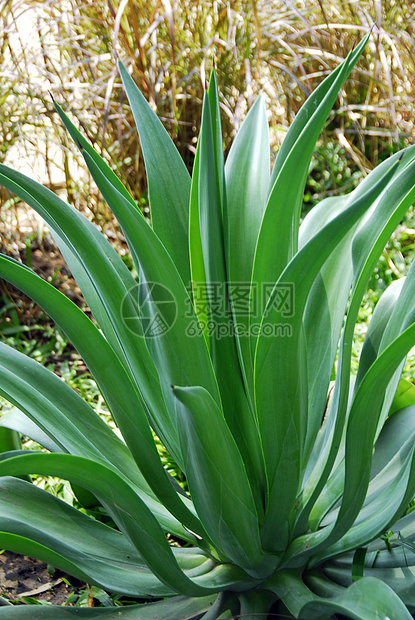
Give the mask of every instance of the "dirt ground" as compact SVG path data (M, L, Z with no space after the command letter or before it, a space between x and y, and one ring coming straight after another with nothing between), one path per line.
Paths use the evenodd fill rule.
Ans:
M0 555L0 596L15 603L25 603L25 597L30 597L39 600L47 601L56 605L62 605L74 590L74 587L70 586L61 578L66 576L59 571L56 570L49 574L47 564L34 559L7 551L3 551Z

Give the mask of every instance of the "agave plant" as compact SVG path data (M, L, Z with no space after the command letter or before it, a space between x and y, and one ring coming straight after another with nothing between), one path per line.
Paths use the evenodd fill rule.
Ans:
M150 600L123 607L94 609L1 606L0 619L86 617L142 619L258 618L274 612L297 618L410 618L415 605L415 517L407 509L415 493L415 408L411 385L400 379L405 356L415 342L415 268L387 289L375 309L362 350L357 375L351 377L351 356L354 328L367 283L386 242L414 199L415 147L408 148L381 164L350 195L323 199L300 224L303 191L314 146L337 95L367 42L367 36L311 95L295 119L279 151L271 173L267 118L262 96L247 114L224 164L218 91L214 72L205 94L198 146L192 178L163 127L120 62L120 71L138 128L147 171L152 227L122 185L57 104L56 110L81 151L99 188L123 229L138 275L137 280L96 227L46 188L2 165L0 182L35 209L46 220L95 318L94 322L58 290L23 265L3 255L0 259L0 274L37 302L68 335L94 376L119 432L115 433L80 396L45 367L0 343L0 393L16 407L2 417L2 425L14 432L2 435L3 454L0 463L0 547L37 557L89 583L126 596ZM99 503L117 526L112 528L29 483L28 474L52 475L71 481L81 503ZM156 434L187 479L187 492L164 470L155 442ZM47 451L18 450L14 444L18 430L39 442Z

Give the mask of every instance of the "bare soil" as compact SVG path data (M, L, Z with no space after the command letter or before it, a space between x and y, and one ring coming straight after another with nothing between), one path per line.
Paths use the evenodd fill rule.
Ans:
M15 603L20 602L25 603L24 597L29 597L39 600L47 601L56 605L62 605L74 590L74 587L68 585L63 581L64 573L55 570L50 574L46 563L8 551L3 551L0 555L0 596Z

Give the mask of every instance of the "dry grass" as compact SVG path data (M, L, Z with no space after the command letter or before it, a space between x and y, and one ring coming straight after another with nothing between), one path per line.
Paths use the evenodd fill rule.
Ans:
M223 108L225 148L258 92L266 92L273 148L277 148L291 120L309 93L345 56L357 38L372 28L374 34L358 69L344 86L336 107L327 124L323 140L340 142L353 168L365 173L392 150L414 139L415 9L412 2L397 0L311 0L307 2L291 0L211 1L83 0L5 0L0 6L1 39L0 43L1 103L0 159L36 177L83 210L116 239L118 233L54 113L48 91L75 116L94 145L117 171L138 201L145 197L144 172L132 120L115 67L116 54L124 60L191 167L201 108L204 82L215 58ZM1 220L14 206L3 194Z
M302 101L322 78L339 63L351 48L358 37L371 29L373 34L365 54L360 60L357 68L341 92L334 122L329 127L329 135L336 137L363 172L376 165L383 149L404 144L406 140L414 140L415 101L415 88L413 77L415 66L415 8L412 2L403 2L395 0L379 1L342 0L332 3L321 1L292 3L286 0L278 3L280 10L277 19L267 18L269 3L264 2L261 21L264 38L262 44L266 61L290 75L283 88L286 95L286 122L290 122L290 115L297 110Z

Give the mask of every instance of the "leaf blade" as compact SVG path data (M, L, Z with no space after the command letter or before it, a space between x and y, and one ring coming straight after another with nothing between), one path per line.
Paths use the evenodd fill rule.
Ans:
M82 457L65 454L50 454L40 453L14 457L0 462L0 475L5 476L30 472L42 475L52 475L69 480L85 488L98 498L112 517L119 528L139 552L154 575L176 591L185 594L199 596L212 593L209 589L198 585L188 578L180 569L162 530L153 514L125 480L114 471L99 463Z
M200 523L179 498L163 468L138 391L132 383L113 350L95 326L77 306L51 285L17 262L0 255L0 277L6 278L36 302L58 323L77 349L95 378L120 430L138 466L155 494L166 507L183 523L192 531L203 537L204 532ZM162 420L158 419L159 425L163 427Z
M262 552L259 538L258 519L252 494L240 453L221 412L209 394L201 388L195 387L191 388L173 387L174 394L183 406L179 410L179 425L188 480L194 502L207 530L215 542L215 546L252 576L257 576L270 568Z
M191 183L189 174L180 155L158 117L152 110L126 69L120 60L118 66L136 123L145 160L150 204L153 228L171 256L186 286L190 283L190 272L188 248L188 240L189 218L188 211ZM172 235L172 221L176 227Z

